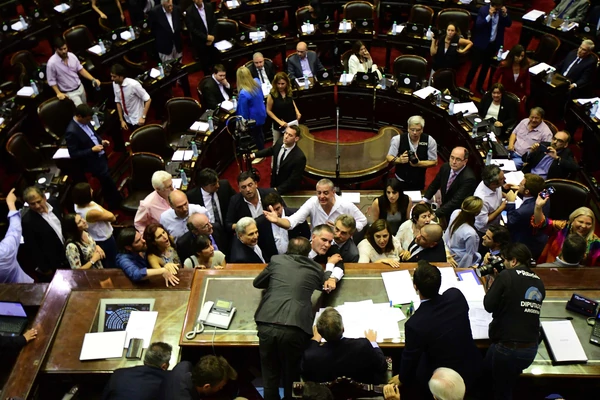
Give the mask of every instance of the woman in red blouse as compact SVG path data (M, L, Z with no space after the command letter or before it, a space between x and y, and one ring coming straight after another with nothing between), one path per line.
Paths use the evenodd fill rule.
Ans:
M515 45L509 52L506 58L497 69L493 76L492 83L501 82L507 92L511 92L519 97L523 106L530 93L529 61L525 54L524 48L520 45Z

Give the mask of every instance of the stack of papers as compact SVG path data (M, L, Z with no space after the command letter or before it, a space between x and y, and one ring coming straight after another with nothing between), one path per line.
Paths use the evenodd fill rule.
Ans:
M143 348L147 348L150 344L153 331L157 319L158 311L132 311L130 314L126 329L127 336L124 344L124 348L128 348L130 339L135 338L143 339Z
M346 21L347 22L342 21L339 25L339 31L346 32L350 31L352 29L352 25L350 22Z
M58 12L63 13L69 10L70 8L71 7L67 4L65 2L54 7L54 10Z
M513 171L515 172L510 172L505 174L505 179L506 183L511 185L512 186L519 186L519 185L524 178L524 173L521 171Z
M191 150L178 150L176 151L175 151L172 157L172 161L186 161L191 160L193 155L193 151Z
M489 325L492 321L493 318L491 313L488 313L484 308L482 301L476 302L472 301L468 302L469 306L469 318L472 332L472 336L474 340L481 339L489 339Z
M501 170L510 172L513 171L517 171L516 166L513 160L503 159L492 159L491 161L492 165L496 165L500 167L502 169Z
M25 29L27 29L27 25L22 25L24 24L20 21L17 21L17 22L11 25L11 29L15 31L21 31Z
M532 21L537 21L538 18L545 15L545 12L540 10L535 10L535 9L523 15L522 19Z
M379 342L385 339L396 339L401 337L398 322L406 318L402 310L398 308L390 307L388 303L382 303L374 304L372 300L367 300L356 302L347 302L335 308L342 316L344 327L344 332L343 336L347 338L364 338L367 330L371 329L377 332L377 341ZM315 323L321 313L324 309L322 307L315 317Z
M462 112L464 116L465 116L478 113L478 111L477 107L474 102L470 102L460 103L456 103L454 106L454 113L456 114L460 112Z
M99 45L95 45L91 47L87 50L97 55L101 55L102 53L101 47Z
M233 9L239 7L239 5L238 1L234 0L230 0L232 1L226 1L226 4L229 9Z
M126 30L120 33L120 35L121 39L127 41L134 39L136 39L131 35L130 31Z
M381 273L388 297L389 301L394 305L408 304L412 301L415 309L417 309L420 303L420 299L414 288L412 278L408 270L402 270L404 271L383 272Z
M68 148L59 148L53 156L53 159L66 159L70 158L70 154L68 150Z
M535 75L537 75L543 72L546 72L550 70L556 70L551 66L543 62L539 62L541 63L535 65L535 66L529 68L529 72Z
M264 31L253 31L248 33L251 40L256 41L260 41L265 39L266 37L266 32Z
M228 50L233 47L233 44L225 39L214 44L215 48L220 51L224 51Z
M190 130L198 132L206 132L209 128L209 124L205 122L199 121L195 121L190 128Z
M412 93L414 95L422 99L426 99L429 95L433 94L437 95L437 93L441 91L431 86L426 87L418 90Z
M227 100L225 101L224 101L220 104L220 108L221 108L227 111L231 111L233 108L233 104L231 101Z
M312 24L303 24L301 28L302 32L303 33L307 34L311 34L314 33L314 25Z
M391 32L393 36L401 33L405 27L405 25L397 25L395 31L393 28Z
M160 71L158 69L154 68L152 68L149 73L150 77L154 79L158 78L160 75Z
M344 74L341 74L339 81L340 83L348 85L348 84L352 83L353 80L355 75L353 74L348 73Z
M84 339L79 359L82 361L86 360L90 360L114 358L121 358L123 355L123 350L127 333L126 331L115 331L110 332L86 333Z
M34 93L33 88L29 86L25 86L21 88L17 93L18 96L29 97L31 97Z

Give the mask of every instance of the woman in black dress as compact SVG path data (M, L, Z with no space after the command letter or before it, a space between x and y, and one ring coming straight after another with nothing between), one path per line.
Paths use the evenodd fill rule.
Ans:
M461 37L460 29L454 24L450 23L447 27L445 33L437 39L433 39L429 50L433 60L433 70L435 71L439 69L446 68L456 69L459 65L459 54L465 53L467 51L472 47L473 43L469 40Z
M119 0L92 0L92 7L95 12L97 12L101 19L112 29L117 29L125 24L125 19L121 5Z
M288 76L285 72L278 72L273 79L272 88L267 98L267 114L273 121L273 144L281 137L281 132L287 127L289 122L300 120L301 116L292 97L292 89L290 80Z

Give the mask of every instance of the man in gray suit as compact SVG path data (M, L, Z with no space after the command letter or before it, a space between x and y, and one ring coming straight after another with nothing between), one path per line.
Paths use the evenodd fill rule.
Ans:
M306 42L299 42L296 47L297 53L289 57L287 62L288 66L288 74L291 80L295 78L303 77L305 74L309 77L314 77L317 72L324 70L324 68L314 51L308 51Z
M581 22L585 19L590 3L588 0L561 0L559 4L551 11L557 18L564 19L568 17L570 22Z
M320 290L329 276L318 263L308 258L311 246L308 240L302 236L290 240L286 254L273 256L269 264L253 281L254 288L266 289L255 315L259 340L259 349L264 386L264 400L280 400L278 389L281 377L283 381L285 399L291 399L293 381L299 381L301 357L313 333L312 327L314 316L312 310L311 296L315 290Z
M357 263L359 259L359 253L356 245L352 237L356 231L356 221L351 215L343 214L336 218L334 226L334 243L338 246L341 257L344 262L353 263Z

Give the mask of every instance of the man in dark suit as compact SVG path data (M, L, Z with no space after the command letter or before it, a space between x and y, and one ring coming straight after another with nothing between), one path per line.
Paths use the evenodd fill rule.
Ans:
M162 0L162 4L156 6L151 9L148 14L148 18L149 26L155 38L155 44L160 58L162 62L181 57L182 51L182 41L181 36L182 20L181 11L178 5L173 5L173 0Z
M399 375L400 382L408 384L415 384L422 389L424 393L430 393L426 385L436 368L445 367L453 369L463 377L468 393L473 393L483 365L483 359L473 340L469 318L469 307L463 294L457 288L450 288L441 295L438 294L441 284L441 275L438 268L422 260L418 264L413 276L413 282L421 300L420 306L405 324L405 347L402 353Z
M201 62L205 76L208 76L214 63L216 50L213 45L214 45L216 25L217 21L215 15L213 5L211 2L204 3L203 0L193 0L193 4L188 7L186 11L185 18L186 25L190 34L193 49L195 58Z
M504 42L504 30L512 25L512 21L507 12L502 0L492 0L491 4L480 7L477 17L474 29L472 54L471 61L472 63L466 79L465 87L469 89L477 71L481 66L477 82L476 90L484 94L483 88L492 59L497 53L499 48Z
M34 258L35 267L36 271L41 275L41 279L49 282L52 278L53 274L56 269L67 267L64 246L64 239L62 233L62 225L63 214L59 204L58 200L52 197L47 201L44 194L38 187L32 186L25 189L23 193L23 199L29 204L29 210L22 215L22 226L24 243L28 253Z
M271 87L275 74L275 68L273 64L270 60L265 60L262 53L258 52L253 54L253 64L248 67L251 73L253 78L258 78L261 83L268 83Z
M213 68L213 73L210 77L206 77L201 81L200 88L205 109L215 110L218 105L224 101L229 100L232 95L231 87L226 78L226 71L224 66L220 64L216 64Z
M317 54L313 51L308 51L307 44L304 42L299 42L296 47L296 54L290 55L287 61L288 67L288 74L291 80L303 77L305 74L309 77L313 77L320 71L325 70L317 56Z
M545 179L561 178L564 179L568 178L570 174L576 172L579 167L573 156L572 152L568 147L570 140L570 134L565 131L560 131L554 134L550 147L542 148L539 143L534 143L531 148L531 151L523 155L522 159L525 164L523 168L524 173L533 173L540 176Z
M231 199L226 216L225 225L226 229L230 231L235 230L235 224L241 217L248 217L257 218L263 214L262 200L266 195L276 191L270 188L259 188L255 180L254 175L251 171L244 171L237 178L240 193L235 194Z
M535 201L540 191L544 189L545 183L544 179L537 175L528 172L524 177L519 186L518 192L510 191L506 194L507 203L505 210L507 213L507 223L506 225L510 232L512 242L525 244L531 252L535 260L541 255L548 239L547 235L539 229L534 233L531 223L531 218L534 212L535 205ZM515 201L518 193L523 201L520 207L516 208ZM550 201L548 201L543 209L545 215L548 215L550 210Z
M325 273L319 264L308 258L310 244L306 238L298 237L290 240L287 254L274 256L267 266L253 281L254 288L266 289L254 317L257 324L265 400L280 400L278 389L281 377L283 381L285 399L292 399L292 386L294 381L300 381L300 363L303 352L312 334L313 315L311 301L313 291L322 289L329 273Z
M284 135L273 146L251 154L251 159L258 157L273 157L273 162L270 185L282 195L299 188L302 180L302 176L306 165L306 158L304 152L296 145L300 138L300 128L296 125L286 127Z
M257 227L259 232L258 245L261 249L265 261L269 262L272 256L279 254L285 254L287 250L289 239L300 236L310 238L310 229L306 221L291 230L284 229L268 221L264 215L260 215L256 220ZM280 218L286 215L290 215L297 211L296 209L285 207L283 200L278 193L273 192L266 195L263 199L263 209L273 208Z
M564 19L568 18L570 22L582 22L585 18L590 4L590 0L561 0L557 6L551 11L556 17L560 19Z
M121 198L116 185L110 174L105 149L109 144L108 140L101 139L95 132L90 123L92 119L93 113L92 109L86 104L81 104L76 108L74 119L69 122L66 131L66 142L70 156L70 158L78 162L82 170L90 173L100 181L100 182L105 199L111 209L115 209L119 207Z
M469 154L468 150L463 147L455 147L452 151L448 162L442 165L438 173L423 195L424 199L430 202L437 191L440 190L442 200L441 205L434 211L437 217L447 221L454 210L460 208L463 200L467 197L473 194L478 184L477 178L473 172L467 165Z
M146 351L144 358L144 365L127 368L122 368L115 370L104 389L102 400L152 400L157 398L157 394L167 373L172 350L172 346L166 343L160 342L153 342Z
M410 244L407 250L404 251L402 255L402 261L407 262L416 262L423 260L430 262L447 262L445 246L443 239L443 231L440 225L436 224L428 224L421 228L420 232Z
M344 262L353 263L357 263L359 259L359 252L353 238L353 236L356 231L356 221L350 214L342 214L336 218L334 225L334 244L338 246L341 257Z
M344 329L342 317L336 309L329 307L322 312L313 328L313 337L304 353L302 361L302 376L305 381L324 382L329 382L343 376L362 383L378 384L388 382L385 375L388 365L383 352L377 344L377 332L370 329L365 332L365 338L352 339L343 337ZM322 338L326 340L325 344L320 342Z
M190 215L187 224L188 232L187 232L177 240L177 252L181 261L183 262L188 258L196 254L196 250L194 246L196 237L200 235L204 235L208 237L212 244L215 250L219 250L225 253L224 249L226 248L223 238L214 232L213 227L207 215L202 213L195 213Z
M250 217L242 217L236 224L236 237L233 238L230 257L230 263L256 263L261 264L265 262L261 249L258 244L258 239L259 235L255 220Z
M344 274L345 269L343 260L337 245L333 244L334 232L330 225L322 224L313 228L311 239L311 249L308 257L320 264L324 264L326 272L331 274L325 284L325 288L329 291L334 290Z
M569 87L569 98L573 99L578 98L585 93L586 87L592 82L596 68L597 58L592 55L595 46L593 41L586 39L581 44L578 49L573 50L561 61L555 65L556 71L566 77L571 83Z

